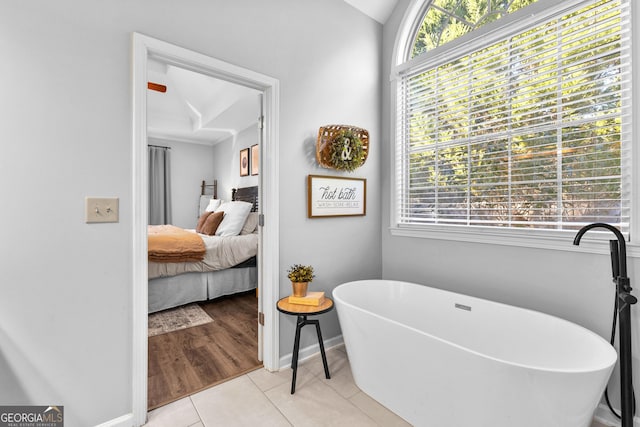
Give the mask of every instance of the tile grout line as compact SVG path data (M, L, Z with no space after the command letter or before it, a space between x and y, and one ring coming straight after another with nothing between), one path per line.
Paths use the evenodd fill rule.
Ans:
M311 381L318 381L324 384L328 387L342 399L358 412L362 414L376 424L379 425L377 421L369 416L368 414L352 402L350 398L357 395L358 392L354 393L351 397L344 396L328 382L324 381L324 371L315 372L311 369L304 367L305 362L315 357L311 357L306 359L297 366L310 374L312 378ZM293 422L267 394L268 391L278 387L278 385L269 387L264 390L247 373L242 375L246 377L252 385L258 389L276 411L282 415L282 416L291 427L296 427ZM204 427L208 427L205 423L195 403L192 398L193 395L189 395L189 400L192 406L198 415L199 421L188 426L192 427L200 422ZM341 351L341 350L334 347L335 351ZM285 368L285 370L289 370L290 368Z
M324 371L319 371L318 373L314 373L313 370L307 368L306 371L310 373L314 378L316 380L324 384L328 387L342 399L357 411L362 414L369 419L375 424L380 426L379 422L370 416L353 402L351 398L362 392L358 387L357 390L359 390L350 397L346 397L341 394L337 389L332 386L330 382L325 381ZM346 358L346 351L336 348L340 346L335 346L328 350L333 350L343 352ZM312 355L312 356L306 358L302 361L307 363L318 355ZM277 406L278 405L273 405L282 413ZM283 414L288 421L290 420ZM291 422L289 423L294 427L295 427Z
M369 414L364 411L359 407L352 402L350 398L346 400L359 411L372 421L375 424L380 426L380 424L376 419L372 418Z
M287 422L291 427L294 427L294 425L291 421L271 399L267 396L266 391L270 390L278 386L274 386L266 390L262 390L250 377L248 377L249 379L254 385L263 395L266 400L275 408L277 412L281 414L282 416Z
M284 418L288 422L291 427L296 427L293 423L280 408L280 407L267 396L266 392L278 386L274 386L266 390L262 390L250 377L248 377L251 382L261 391L264 396L269 402ZM317 355L313 355L308 357L301 361L298 365L298 369L302 367L302 368L312 376L314 380L321 382L324 377L319 374L324 374L324 371L317 374L313 372L313 370L303 367L304 362L314 358ZM336 390L328 384L324 383L343 399L345 400L356 409L364 414L364 411L363 411L343 396ZM289 366L283 369L293 369ZM277 371L281 373L281 370Z
M356 386L357 391L349 397L343 396L337 389L332 386L330 382L326 381L323 381L324 376L319 377L319 374L315 376L320 378L318 379L325 384L333 390L337 394L356 410L361 413L369 419L375 424L380 426L379 422L375 419L371 417L368 413L363 410L352 401L352 398L356 396L360 393L364 393L360 388ZM346 352L336 348L336 351L342 351L346 356ZM394 415L398 415L394 413Z
M206 427L201 415L197 407L192 399L192 396L195 394L192 394L188 396L189 400L197 414L199 419L199 423L200 423L204 426L202 427ZM196 424L198 423L193 423L192 426Z

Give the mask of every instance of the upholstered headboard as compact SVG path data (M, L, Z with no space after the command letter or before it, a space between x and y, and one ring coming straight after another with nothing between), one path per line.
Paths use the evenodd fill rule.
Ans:
M253 204L251 212L258 212L258 186L251 187L237 188L232 189L232 201L245 201Z

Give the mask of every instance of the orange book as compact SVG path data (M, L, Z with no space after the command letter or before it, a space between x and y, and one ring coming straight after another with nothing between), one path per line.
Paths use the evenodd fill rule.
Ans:
M292 304L297 304L314 306L318 306L322 304L325 299L324 294L326 294L323 291L319 292L308 292L306 296L302 297L296 297L292 295L288 297L288 302Z

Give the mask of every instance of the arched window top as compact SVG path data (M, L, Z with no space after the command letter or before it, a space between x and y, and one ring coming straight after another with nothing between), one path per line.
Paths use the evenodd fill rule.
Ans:
M560 239L593 220L614 224L628 234L630 229L633 196L628 187L634 179L631 152L633 142L631 11L634 0L412 0L399 27L394 54L396 61L391 71L392 88L391 101L396 114L392 125L395 135L392 233L399 235L449 236L450 231L484 242L488 226L513 238L553 236Z
M436 0L426 1L427 6L418 27L414 29L413 38L406 60L413 58L423 53L434 49L501 18L520 9L538 0Z

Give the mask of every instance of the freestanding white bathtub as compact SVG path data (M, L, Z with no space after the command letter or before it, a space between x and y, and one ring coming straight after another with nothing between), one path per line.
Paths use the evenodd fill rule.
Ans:
M411 283L385 280L366 280L346 283L335 288L333 294L354 379L360 389L415 426L444 427L588 427L618 356L612 346L598 335L576 324L545 314Z

